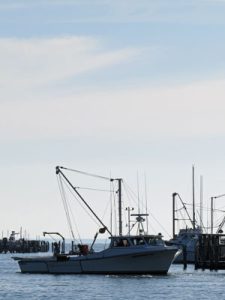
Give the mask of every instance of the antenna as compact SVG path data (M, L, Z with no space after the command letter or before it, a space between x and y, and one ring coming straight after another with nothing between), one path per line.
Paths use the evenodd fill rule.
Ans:
M132 207L128 207L130 206L126 207L126 209L128 212L128 235L130 235L131 229L131 222L130 218L131 214L130 212L135 209Z

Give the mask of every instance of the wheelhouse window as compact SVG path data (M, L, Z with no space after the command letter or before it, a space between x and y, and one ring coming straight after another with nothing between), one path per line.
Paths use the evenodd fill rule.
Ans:
M164 244L164 242L160 236L148 236L150 237L145 237L145 240L148 245L152 245L152 246L156 245L160 245Z
M135 237L137 238L132 238L132 241L133 245L137 246L138 245L144 245L145 243L144 239L141 237Z
M120 238L122 239L117 238L119 239L114 239L113 243L113 247L126 247L130 246L129 240L125 238Z
M146 243L149 245L156 245L157 243L157 241L155 237L145 237Z

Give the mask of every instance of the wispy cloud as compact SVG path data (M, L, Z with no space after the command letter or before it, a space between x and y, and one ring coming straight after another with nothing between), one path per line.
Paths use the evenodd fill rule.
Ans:
M101 0L95 1L89 0L85 1L81 0L48 0L46 1L42 0L38 1L32 0L28 2L23 0L15 0L13 1L0 3L0 11L11 11L30 10L28 15L23 15L23 22L27 17L30 22L30 13L38 22L39 20L34 13L41 14L43 9L49 11L48 18L42 18L42 21L46 22L63 23L76 23L80 22L89 23L109 23L146 22L155 22L172 23L176 22L183 23L209 23L207 22L225 23L224 18L225 0L192 0L188 1L182 0L173 0L169 1L159 0L160 1L142 0L138 1L134 0L116 0L112 1L106 0ZM54 14L50 13L53 7L55 12L61 9L68 12L66 19L58 13ZM17 22L13 18L10 22ZM73 10L73 14L69 13Z
M0 79L0 83L5 89L13 86L15 88L20 87L20 88L36 86L59 80L64 80L82 73L92 72L104 68L127 62L134 58L141 51L140 49L130 48L114 50L105 50L99 41L91 38L81 37L67 37L63 38L41 39L0 39L0 62L1 68Z
M152 89L144 87L130 89L101 91L93 93L86 93L64 97L60 97L53 93L51 97L38 97L33 94L32 101L27 100L15 102L14 105L6 102L1 104L0 117L0 134L3 139L45 139L74 138L78 137L85 138L102 138L107 139L110 135L110 139L150 139L178 137L190 137L221 136L225 136L225 124L224 120L225 106L224 100L225 96L225 80L220 81L204 82L196 83L191 85L172 87L174 88L163 87Z

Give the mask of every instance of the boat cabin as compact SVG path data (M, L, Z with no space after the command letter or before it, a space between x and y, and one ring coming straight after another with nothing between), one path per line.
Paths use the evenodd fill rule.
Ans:
M150 246L159 245L165 244L164 243L162 239L162 235L160 234L158 235L147 235L127 236L114 236L110 237L111 241L110 246L111 248L120 247L140 246L147 246L152 245Z

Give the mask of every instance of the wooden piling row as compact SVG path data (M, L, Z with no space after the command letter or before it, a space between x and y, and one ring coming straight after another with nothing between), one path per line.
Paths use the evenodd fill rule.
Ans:
M225 269L225 235L221 234L201 234L199 237L198 243L197 243L195 251L195 269L200 269L204 270L205 269L216 270Z
M10 241L9 239L5 238L4 238L0 240L0 253L29 253L44 252L48 252L49 250L49 242L45 241L35 240L29 240L21 239L14 241Z

